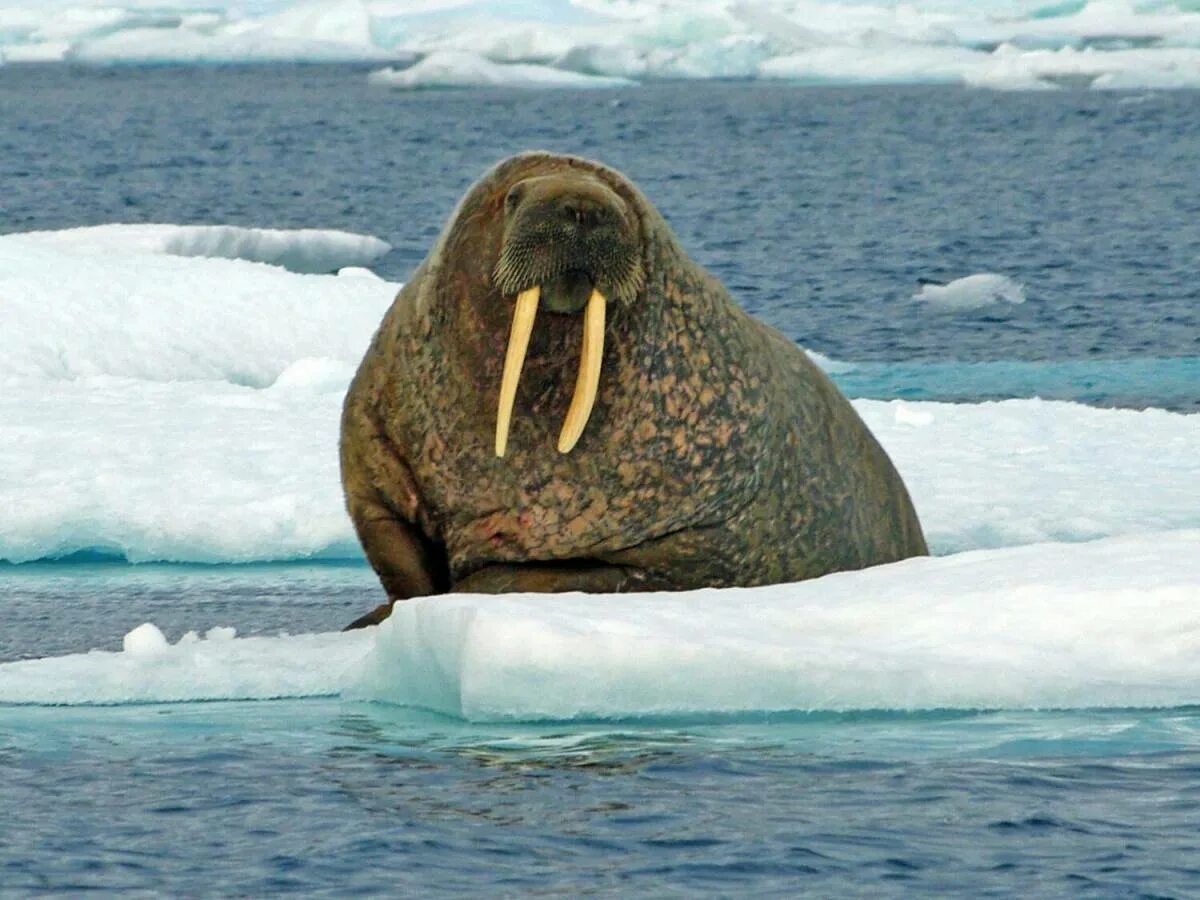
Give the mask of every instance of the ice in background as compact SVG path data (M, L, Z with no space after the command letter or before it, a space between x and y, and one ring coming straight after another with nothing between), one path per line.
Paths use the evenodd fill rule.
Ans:
M339 695L408 704L478 720L731 714L791 710L1172 706L1198 702L1200 647L1200 417L1155 409L1109 409L1032 398L978 403L857 400L855 406L895 460L912 493L936 556L798 584L746 590L598 597L451 597L409 602L382 628L361 634L238 638L220 627L170 643L153 624L130 631L121 651L0 664L0 703L81 704ZM137 561L236 562L358 556L337 476L337 420L346 385L397 287L364 269L388 247L376 238L337 232L138 225L0 236L0 291L5 313L5 350L0 367L0 560L14 563L97 550ZM981 272L950 294L1013 286ZM855 375L862 366L816 357L836 379Z
M1187 0L981 0L915 0L904 4L847 0L515 0L500 2L460 0L307 0L116 2L112 0L48 0L37 5L0 1L0 54L9 61L62 61L92 63L303 61L387 62L372 79L399 88L478 85L608 87L633 80L710 78L777 79L810 83L960 83L1001 89L1098 88L1173 88L1200 85L1200 9Z

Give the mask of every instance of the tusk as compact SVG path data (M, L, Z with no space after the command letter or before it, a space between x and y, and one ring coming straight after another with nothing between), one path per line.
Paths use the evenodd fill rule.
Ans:
M559 453L569 453L577 443L587 424L597 396L604 345L606 298L597 290L593 289L585 311L581 360L574 394L559 437L558 446Z
M540 286L535 286L519 293L516 302L504 364L496 424L495 451L497 458L505 455L515 397L532 330L540 295Z

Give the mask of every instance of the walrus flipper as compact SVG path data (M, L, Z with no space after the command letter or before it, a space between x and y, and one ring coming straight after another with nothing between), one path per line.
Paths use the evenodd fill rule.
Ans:
M375 466L367 464L363 456L363 447L379 448L383 440L375 423L348 404L343 417L343 435L340 447L342 479L348 513L368 561L377 574L387 594L388 601L351 623L346 630L377 624L387 618L396 601L446 592L449 587L448 565L444 548L428 538L415 523L419 513L419 502L411 474L404 462L393 453L375 453ZM393 497L391 501L378 487L381 481L391 485Z
M382 505L351 496L347 498L348 509L368 561L377 574L388 596L388 602L351 623L346 630L377 624L387 618L394 602L444 592L448 589L444 552L432 545L415 526L401 520Z
M381 604L368 613L361 616L342 629L343 632L355 630L380 624L391 615L394 601L390 601Z

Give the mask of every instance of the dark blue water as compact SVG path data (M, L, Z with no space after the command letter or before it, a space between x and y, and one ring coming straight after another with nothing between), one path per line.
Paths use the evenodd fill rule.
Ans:
M155 891L174 895L363 894L442 896L712 895L923 896L1194 896L1200 883L1200 710L878 713L746 716L731 721L469 724L415 710L329 699L70 708L0 707L0 894ZM94 646L117 649L122 632L151 617L175 640L187 629L235 623L244 634L335 628L375 590L372 573L359 566L204 566L48 565L19 567L4 580L0 659Z
M460 194L489 164L520 149L543 148L594 156L628 173L663 211L693 256L723 278L740 302L800 342L835 358L855 360L1044 360L1200 356L1200 182L1194 172L1200 141L1200 92L989 92L946 87L814 88L756 84L662 84L617 91L518 91L397 93L370 87L358 67L98 69L11 65L0 72L0 232L107 222L207 222L258 226L342 228L376 234L395 246L378 271L402 280L424 256ZM920 277L946 280L990 270L1025 283L1029 301L1017 307L1000 304L971 314L931 315L909 301Z
M619 92L473 92L400 95L369 89L355 67L96 69L7 66L0 73L0 231L112 222L209 222L281 227L335 227L378 234L396 247L377 268L400 280L423 256L461 191L494 159L535 146L596 156L628 172L665 213L694 257L720 275L743 303L805 345L859 365L837 376L854 395L972 399L1035 394L1106 404L1200 407L1197 267L1200 262L1200 94L990 93L944 88L805 89L747 84L660 85ZM477 726L388 706L325 699L64 709L0 706L0 896L100 890L173 894L698 895L1196 896L1200 890L1200 714L1195 710L827 715L716 721ZM243 634L333 630L380 598L373 575L361 565L181 567L75 564L0 568L0 661L118 647L126 630L153 619L173 641L186 631L233 624ZM989 270L1025 283L1027 304L932 316L909 299L920 277L948 279Z

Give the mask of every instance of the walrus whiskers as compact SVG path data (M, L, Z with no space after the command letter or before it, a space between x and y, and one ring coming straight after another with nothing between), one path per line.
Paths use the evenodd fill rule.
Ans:
M604 348L604 334L607 299L598 290L592 289L585 312L582 349L575 391L560 434L557 447L560 453L568 453L574 448L587 424L597 395Z
M497 458L505 455L515 397L535 318L540 295L540 286L535 286L520 292L517 298L507 347L500 392L495 435L495 451Z

